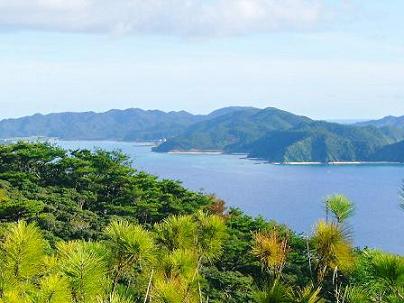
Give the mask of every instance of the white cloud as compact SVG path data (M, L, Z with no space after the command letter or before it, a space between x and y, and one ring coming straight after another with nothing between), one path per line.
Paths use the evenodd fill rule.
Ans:
M326 0L0 0L0 29L6 30L33 30L56 31L88 32L125 33L158 33L180 35L219 35L240 34L254 32L266 32L286 30L303 30L314 26L323 20L328 13L329 7Z

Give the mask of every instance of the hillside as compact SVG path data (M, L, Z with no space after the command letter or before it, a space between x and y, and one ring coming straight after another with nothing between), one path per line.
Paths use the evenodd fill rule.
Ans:
M112 110L102 113L89 112L79 113L73 113L67 112L44 115L38 114L32 116L15 119L8 119L0 121L0 138L39 136L54 137L63 139L92 140L121 140L128 141L151 140L156 140L177 135L186 127L196 122L201 121L205 117L197 115L193 115L185 111L175 112L164 112L156 110L126 109L128 110Z
M404 138L404 131L396 128L384 127L343 125L321 121L317 121L273 108L261 109L247 109L223 115L217 118L203 121L191 126L182 134L169 140L153 150L160 152L196 150L217 150L229 153L246 153L249 157L265 159L272 162L319 162L342 161L373 161L375 153L385 146L398 142ZM382 158L385 153L380 153Z
M369 249L354 249L344 221L351 215L355 205L342 195L334 195L327 198L325 218L316 222L310 235L297 234L287 227L261 217L253 218L236 209L227 210L225 202L213 196L189 191L176 181L159 179L146 173L134 170L129 164L125 155L119 152L79 150L71 152L47 144L18 142L10 145L0 145L0 232L1 268L0 303L111 303L152 302L156 303L205 302L231 303L294 302L336 302L341 296L333 290L337 286L348 294L360 294L360 300L346 302L402 302L403 257ZM274 297L272 289L276 290L282 297Z
M400 162L404 162L404 141L401 141L396 143L384 146L384 147L379 150L372 156L372 160L377 161L381 161Z
M169 138L181 134L188 127L201 121L210 119L249 108L233 106L216 110L209 114L205 115L194 115L185 111L171 112L165 112L158 110L144 110L136 108L132 108L124 110L111 110L103 113L87 112L71 112L55 113L44 115L40 114L14 119L5 119L0 121L0 139L20 137L35 137L39 136L48 137L54 137L67 140L105 140L128 141L156 141L165 138Z
M385 127L389 127L400 128L404 129L404 116L397 116L399 117L393 116L387 116L381 119L361 122L355 124L357 125L362 126L366 126Z
M315 122L308 126L284 131L274 131L245 147L249 154L249 157L262 158L272 162L323 162L346 161L363 161L372 159L374 153L380 148L395 141L383 132L376 128L370 127L353 127L321 122ZM228 151L232 151L231 146Z
M237 111L222 115L221 116L198 123L186 129L184 133L176 137L171 139L157 147L154 151L163 152L174 150L190 150L194 149L201 150L224 150L231 145L233 146L232 151L237 152L244 152L242 146L258 139L268 132L275 130L284 130L296 127L303 124L312 122L309 118L295 115L275 108L258 109L254 108L248 108L246 109Z
M381 120L371 121L353 125L345 125L315 120L271 107L263 109L234 106L218 109L206 115L194 115L185 111L169 112L154 110L129 109L125 110L112 110L102 113L87 112L81 113L59 113L44 115L38 114L17 119L8 119L0 121L0 139L19 137L33 137L37 136L52 137L68 140L106 140L129 141L155 141L165 138L168 139L153 150L159 152L182 151L221 151L227 153L244 153L253 158L261 158L273 162L319 162L342 161L387 161L391 159L401 159L401 150L393 144L404 139L404 128L398 127L402 118L388 117Z

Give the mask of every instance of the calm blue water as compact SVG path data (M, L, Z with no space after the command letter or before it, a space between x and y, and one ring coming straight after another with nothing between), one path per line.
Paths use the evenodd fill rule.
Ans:
M226 201L228 205L240 208L250 215L260 215L288 225L298 232L310 233L315 222L324 215L322 201L329 193L344 193L356 204L356 212L350 223L353 229L353 238L356 245L374 247L397 253L404 254L404 211L399 208L399 191L404 175L404 165L301 166L280 166L260 163L250 160L241 159L235 155L181 155L153 153L147 146L137 146L133 143L109 142L65 141L57 143L66 148L91 148L98 147L108 150L119 149L131 156L137 169L144 170L160 177L181 180L185 186L193 190L214 193Z

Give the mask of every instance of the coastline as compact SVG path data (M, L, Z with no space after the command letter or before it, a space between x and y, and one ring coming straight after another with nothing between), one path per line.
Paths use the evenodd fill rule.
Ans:
M328 162L268 162L268 163L276 165L325 165L334 166L353 165L404 165L404 163L399 162L379 161L373 161L375 162L369 161L332 161Z
M174 150L172 151L168 151L167 154L176 154L193 155L220 155L225 154L221 151L216 151L214 150L210 151L198 150L182 151L178 150Z
M277 162L272 162L262 158L248 157L247 153L227 153L221 150L205 150L194 149L190 150L173 150L164 153L175 155L226 155L224 154L243 156L245 156L239 159L245 159L257 161L261 164L265 163L274 165L295 166L315 166L324 165L333 166L362 165L404 165L404 162L384 161L332 161L328 162L310 161L303 161L299 162L295 161ZM34 137L20 137L0 139L0 143L4 144L11 143L21 140L36 141L49 141L53 142L62 141L81 141L104 142L115 142L133 144L136 146L142 146L154 148L154 147L158 146L158 142L154 140L148 141L137 141L115 140L103 140L63 139L51 137L32 136Z
M296 166L325 165L334 166L357 165L404 165L404 163L400 162L380 161L332 161L328 162L312 161L300 161L272 162L266 160L261 158L250 158L244 153L225 153L224 151L216 150L199 150L195 149L185 151L179 150L175 150L166 152L167 154L180 155L223 155L227 154L232 155L242 155L246 157L240 158L241 159L260 161L260 163L266 163L274 165Z

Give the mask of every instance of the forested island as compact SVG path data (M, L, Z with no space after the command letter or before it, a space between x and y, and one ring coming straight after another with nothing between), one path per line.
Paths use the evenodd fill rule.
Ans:
M388 117L378 120L348 125L315 120L270 107L263 109L248 107L226 107L205 115L196 115L183 111L168 113L156 110L129 109L125 110L113 110L103 113L86 112L82 113L63 113L43 115L39 114L17 119L7 119L0 121L0 139L37 136L50 137L66 140L85 140L146 141L157 143L154 152L186 152L190 153L201 152L237 154L245 154L250 158L259 158L273 163L310 162L324 163L337 162L404 162L404 117Z
M368 124L346 125L314 120L274 108L259 109L248 108L236 110L228 114L194 124L181 134L172 138L155 148L157 152L204 150L215 150L227 153L243 153L252 158L257 158L279 163L298 162L316 162L320 163L339 162L404 162L404 151L402 147L404 142L404 123L389 123L379 124L371 120Z
M69 151L44 143L19 142L14 144L0 145L0 247L0 302L9 303L108 303L150 302L163 303L193 303L344 302L350 303L373 302L402 303L404 298L404 257L369 248L361 249L353 247L347 218L354 216L354 204L342 195L333 195L324 200L324 217L313 223L313 232L309 235L298 234L286 226L258 217L254 218L237 209L227 208L224 202L217 197L187 190L178 181L164 180L132 168L127 156L119 152L76 150Z

